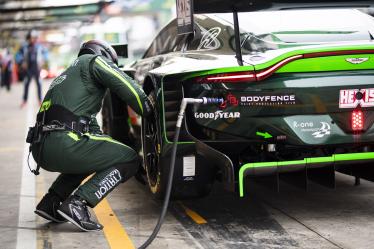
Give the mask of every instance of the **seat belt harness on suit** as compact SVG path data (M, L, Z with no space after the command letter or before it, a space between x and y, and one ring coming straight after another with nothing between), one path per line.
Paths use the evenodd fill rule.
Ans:
M27 135L26 142L30 143L29 152L28 159L27 157L29 170L36 175L39 175L40 163L41 156L42 152L42 148L44 143L45 138L44 134L51 132L58 131L71 131L76 133L81 136L85 133L89 131L89 127L90 119L86 117L76 115L64 107L60 105L52 105L49 109L38 113L36 123L34 127L30 127ZM31 169L29 162L29 157L32 149L32 145L40 144L36 169Z

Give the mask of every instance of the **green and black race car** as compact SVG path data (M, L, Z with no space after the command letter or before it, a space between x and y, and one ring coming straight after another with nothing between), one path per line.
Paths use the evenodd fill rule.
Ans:
M173 20L161 30L141 59L124 69L143 85L146 92L154 101L157 110L152 117L141 121L141 135L137 135L136 119L131 130L127 124L128 113L121 103L112 95L112 103L107 102L104 114L107 128L114 137L126 142L134 138L141 138L144 166L151 191L158 197L162 197L167 178L173 137L180 103L183 97L198 98L206 97L225 98L221 105L192 105L188 107L179 141L172 194L177 198L196 197L208 194L215 180L223 182L227 189L244 195L244 180L248 177L258 177L269 176L277 184L279 179L296 178L297 183L307 187L308 180L313 180L327 186L335 187L335 171L374 181L374 32L373 1L343 1L348 8L333 9L334 5L321 5L325 9L294 8L280 4L275 11L263 11L251 12L261 1L254 1L252 7L245 5L249 1L233 1L239 4L215 5L217 1L195 1L194 34L177 35L178 19ZM200 14L213 11L235 13ZM258 9L272 9L261 5ZM349 8L356 3L359 8ZM262 1L276 3L281 1Z

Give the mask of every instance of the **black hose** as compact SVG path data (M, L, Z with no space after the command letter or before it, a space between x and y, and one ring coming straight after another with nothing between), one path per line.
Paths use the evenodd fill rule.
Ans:
M163 204L162 210L157 223L152 233L148 239L138 248L141 249L145 249L150 245L157 235L160 229L165 217L167 210L169 202L171 191L174 173L177 145L179 137L180 130L182 125L182 122L187 104L197 103L204 104L221 104L224 100L221 98L208 98L204 97L200 99L187 98L183 98L180 108L176 125L175 135L174 136L173 145L170 164L169 174L168 179L165 198Z
M181 128L177 126L175 132L174 140L173 145L171 157L169 173L167 186L163 204L162 211L160 215L157 223L151 235L150 236L138 249L144 249L148 247L150 245L157 235L160 229L165 217L167 210L170 198L174 172L177 147L177 143L179 138L180 129Z

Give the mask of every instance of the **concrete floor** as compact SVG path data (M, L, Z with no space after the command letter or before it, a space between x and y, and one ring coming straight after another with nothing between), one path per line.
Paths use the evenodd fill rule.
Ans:
M307 192L282 182L280 194L248 181L248 196L242 199L232 194L224 192L218 183L209 197L202 199L171 203L170 211L158 237L149 248L176 248L180 249L195 248L236 248L353 248L373 248L374 240L374 217L373 213L374 201L374 184L363 180L361 186L353 187L354 178L338 174L336 190L333 190L311 183ZM114 248L130 248L122 246L116 246L101 232L84 233L79 231L69 223L57 224L49 223L33 214L35 206L56 176L56 174L43 171L37 178L29 172L25 163L25 137L27 122L32 122L37 105L35 99L35 88L31 89L31 101L26 108L20 109L22 89L20 85L15 85L10 94L0 89L0 167L1 171L0 176L0 249L30 249L95 248L99 249ZM151 232L157 219L161 204L152 198L146 187L132 180L116 188L107 199L116 217L136 247L144 241ZM206 220L206 224L198 224L186 214L186 207L194 211ZM107 216L114 216L109 212Z

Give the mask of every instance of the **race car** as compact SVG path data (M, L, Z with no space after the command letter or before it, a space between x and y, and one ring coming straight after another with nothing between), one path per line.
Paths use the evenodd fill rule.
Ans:
M127 143L141 144L145 170L150 190L157 197L162 198L166 186L173 138L179 108L182 98L197 98L208 97L225 99L221 104L209 105L196 104L188 106L179 139L172 194L176 198L200 197L209 194L214 181L221 181L226 189L244 194L244 181L249 178L268 176L278 185L279 179L296 179L295 183L307 187L309 179L330 187L335 187L335 171L374 181L374 171L371 165L374 161L374 21L372 15L373 1L357 1L355 7L350 1L336 1L335 5L322 2L318 9L307 6L292 7L289 3L298 1L254 1L250 7L246 1L235 1L237 5L233 7L230 1L196 1L193 16L193 33L177 34L179 19L174 19L159 32L142 58L123 69L138 81L154 103L156 110L153 116L137 121L125 105L112 94L108 96L104 106L104 126L113 137ZM340 4L347 8L338 9L332 7ZM317 1L301 1L313 4Z

